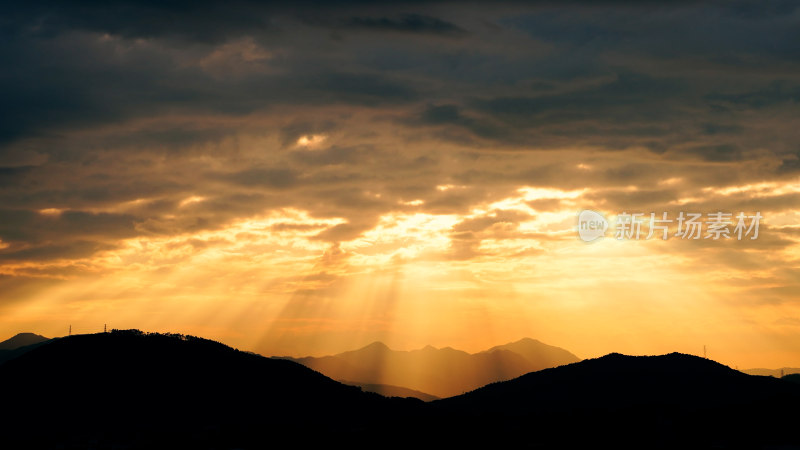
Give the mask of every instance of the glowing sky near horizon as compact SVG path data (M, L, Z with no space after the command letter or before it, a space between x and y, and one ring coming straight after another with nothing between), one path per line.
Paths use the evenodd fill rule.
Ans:
M568 8L549 5L416 3L381 6L321 3L310 9L235 3L223 11L200 2L179 9L131 3L124 10L97 6L89 16L64 7L16 8L2 22L0 97L8 99L0 122L0 339L26 330L50 336L101 331L103 326L194 334L269 355L320 355L352 349L379 339L396 349L451 346L473 352L528 336L567 349L582 358L609 354L701 353L705 344L714 359L739 368L800 366L800 69L800 10L781 4L740 2L659 6L575 3ZM577 212L590 208L612 218L623 212L760 213L763 217L757 240L615 240L611 236L586 244L575 234Z

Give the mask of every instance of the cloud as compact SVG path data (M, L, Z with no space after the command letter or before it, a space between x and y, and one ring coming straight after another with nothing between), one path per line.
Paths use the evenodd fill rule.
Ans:
M738 108L751 108L758 109L785 103L791 104L800 102L800 86L796 85L796 80L772 80L765 86L753 91L749 91L730 93L710 93L705 97L710 101L727 107Z
M569 271L578 264L597 264L604 248L603 263L618 269L634 258L638 269L654 262L679 284L722 299L728 282L787 309L796 302L796 280L785 272L796 270L798 175L798 16L796 6L782 2L669 3L570 2L569 8L550 2L453 5L445 2L378 5L361 2L305 2L282 5L239 2L223 7L205 2L115 2L99 4L45 2L12 5L0 21L2 70L0 130L0 283L23 296L36 296L30 282L53 288L45 278L97 277L98 289L133 292L129 279L147 280L164 297L177 296L181 285L209 303L245 285L257 308L268 308L299 291L333 308L344 297L356 297L392 272L400 280L383 283L427 300L425 289L472 300L496 291L537 292L535 302L566 298L584 287ZM765 216L764 235L754 242L683 242L582 245L574 237L574 215L584 207L604 212L761 211ZM629 285L622 281L591 278L582 283L614 292ZM643 276L630 281L659 297L659 278ZM696 285L705 268L712 267L712 280Z
M289 188L296 185L298 181L298 177L297 173L289 169L281 168L253 168L235 172L215 175L219 178L232 183L248 187L257 187L283 189Z
M60 259L81 259L91 256L100 251L113 249L116 246L90 241L75 241L62 245L45 245L6 252L0 252L0 260L4 261L19 262L36 262Z
M386 31L406 33L425 33L447 35L461 35L467 33L464 29L450 22L435 17L418 14L403 14L396 17L352 17L344 21L344 27L352 29L361 29L375 31Z
M325 166L345 164L351 164L361 162L366 158L370 157L370 153L375 151L369 147L363 148L333 146L328 148L319 150L299 150L292 152L290 157L294 160L304 165L311 166L316 166L320 165Z
M47 215L25 210L1 210L3 220L0 226L0 239L6 242L24 241L45 242L64 237L81 237L106 236L110 238L121 238L135 235L134 217L126 214L100 213L67 210L55 216Z

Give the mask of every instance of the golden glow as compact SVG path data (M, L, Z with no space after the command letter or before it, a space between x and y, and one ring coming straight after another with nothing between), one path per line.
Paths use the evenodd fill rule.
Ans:
M436 188L439 191L443 191L441 192L447 191L453 189L464 188L464 186L458 186L450 184L445 184L447 185L437 185Z
M321 233L349 223L341 217L319 218L299 208L275 209L213 229L167 236L147 235L121 240L112 248L87 257L47 262L6 263L0 266L0 273L17 276L56 278L63 282L36 290L23 305L3 311L0 323L5 329L32 327L46 334L59 335L70 322L76 332L92 332L107 323L116 328L133 327L204 335L267 354L322 354L349 349L379 339L398 349L411 349L430 344L474 351L529 335L567 348L586 358L612 350L630 353L699 352L703 344L712 345L717 360L742 366L767 365L776 358L791 358L792 349L764 353L754 349L795 330L796 324L784 318L800 316L800 307L771 300L746 307L736 298L778 288L775 260L796 268L800 257L797 244L768 254L758 267L736 267L714 263L717 249L699 253L680 240L618 241L608 238L588 245L576 239L574 229L575 214L591 191L522 186L509 197L473 205L469 214L384 213L375 225L355 238L333 244L318 238ZM800 211L787 211L775 217L775 226L793 227ZM204 202L203 196L190 196L177 203L178 210ZM528 203L558 199L557 206L539 212ZM750 323L760 324L750 334L740 331ZM441 193L457 187L443 185L437 188ZM791 185L769 187L774 190L792 189ZM405 205L422 205L424 201L415 199ZM618 211L604 211L610 219ZM762 192L763 188L739 189Z
M206 198L201 196L191 196L181 201L179 204L180 207L184 207L191 204L195 203L199 203L206 200Z
M683 182L683 178L679 177L672 177L665 179L661 180L658 184L662 186L674 186L679 184Z
M315 148L321 145L327 139L327 135L305 135L300 137L297 141L297 146L311 148Z
M43 215L50 216L59 216L63 211L62 209L54 208L45 208L47 209L43 209L39 210L39 213Z
M796 69L790 41L798 15L713 13L735 26L714 26L698 32L724 32L703 45L664 51L663 42L692 44L685 26L667 26L673 18L700 24L696 11L680 6L662 19L647 15L654 27L615 27L638 10L561 14L550 7L449 8L418 3L393 8L351 6L298 15L285 8L257 11L243 24L196 32L205 22L195 13L180 27L87 26L89 19L34 20L43 8L25 9L4 60L10 68L2 86L14 90L0 136L0 339L25 331L54 336L118 327L199 335L265 354L318 355L349 350L379 340L401 351L429 345L479 351L528 336L590 358L608 353L701 353L705 344L713 358L736 367L800 367L800 164ZM758 240L675 239L677 220L667 226L671 239L615 240L615 227L590 244L578 237L578 213L593 210L613 223L620 213L640 214L646 236L651 214L699 213L706 233L714 212L762 214ZM556 20L563 32L530 29L541 20ZM589 29L594 40L574 39L570 32ZM651 28L681 35L638 36Z
M768 182L761 183L727 187L722 189L714 187L707 187L703 189L703 192L716 195L729 196L729 195L746 193L753 197L764 197L782 195L800 192L800 181L795 181L786 183Z

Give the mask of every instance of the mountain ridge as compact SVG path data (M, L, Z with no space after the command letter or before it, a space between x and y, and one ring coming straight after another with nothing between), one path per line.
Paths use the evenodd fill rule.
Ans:
M543 442L590 448L604 438L629 448L763 448L768 445L800 441L794 431L800 412L795 406L800 400L800 385L787 380L748 375L708 359L679 353L651 356L632 356L613 353L601 357L525 374L515 379L491 384L461 395L430 402L445 415L460 414L468 419L462 424L451 424L450 433L460 427L481 426L490 429L496 436L525 435L537 437ZM529 424L536 424L537 430L548 430L543 437L527 433Z
M346 380L337 380L340 382L348 385L360 387L363 391L376 393L385 397L415 398L423 401L428 402L440 399L440 398L423 392L410 389L399 386L353 382Z
M28 448L31 436L44 440L34 447L62 447L59 436L72 435L103 443L102 449L117 442L136 438L136 448L203 447L230 448L229 439L260 440L262 431L303 435L305 423L313 423L320 433L320 437L306 436L307 440L323 442L330 433L351 435L363 429L385 432L387 424L423 402L396 398L388 398L340 383L292 361L268 358L232 348L218 342L196 337L173 334L145 333L135 330L115 330L110 333L76 335L52 340L0 365L0 386L15 386L4 393L4 411L0 412L0 448ZM69 414L51 414L41 419L41 410L54 411L66 409ZM220 433L227 437L220 442L216 437ZM173 441L163 441L163 436L170 436Z
M551 346L529 337L474 353L470 353L450 347L437 348L430 345L417 349L402 351L392 349L378 340L357 349L320 357L279 357L297 362L334 379L343 379L362 384L387 385L397 386L443 398L460 394L492 382L511 379L529 372L579 361L577 356L559 347Z
M292 361L263 357L200 338L170 334L146 334L135 330L54 339L0 366L0 384L15 387L6 392L0 418L0 448L263 448L282 441L316 445L345 444L352 448L372 448L390 438L392 446L454 446L470 448L524 443L530 447L562 448L609 447L620 448L761 448L800 444L795 425L800 419L800 384L768 377L751 376L707 359L675 353L655 356L629 356L616 353L529 373L508 381L493 383L462 395L430 402L384 397L333 380ZM39 415L31 422L32 414L62 409L68 413Z
M32 333L20 333L5 341L0 342L0 365L7 361L12 360L28 352L57 338L51 339Z
M22 332L4 341L0 342L0 350L15 350L22 347L48 341L49 338L30 332Z

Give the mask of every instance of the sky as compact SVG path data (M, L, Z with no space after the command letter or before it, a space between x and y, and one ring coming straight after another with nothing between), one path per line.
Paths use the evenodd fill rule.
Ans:
M379 6L368 2L291 2L291 6L234 1L223 5L202 1L112 2L35 1L9 5L0 23L0 339L26 330L49 336L127 328L198 335L268 355L321 355L357 348L378 339L401 351L430 345L476 351L528 336L564 348L585 359L617 351L625 354L702 353L734 368L800 366L800 11L794 2L405 2ZM635 213L669 219L668 239L616 235L619 219ZM610 222L605 236L587 243L578 237L578 212L594 210ZM675 236L681 212L701 214L701 239ZM729 237L706 235L711 213L729 213ZM760 227L738 239L734 228L740 213Z

